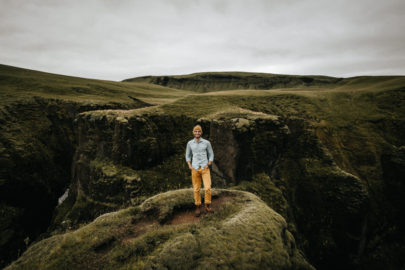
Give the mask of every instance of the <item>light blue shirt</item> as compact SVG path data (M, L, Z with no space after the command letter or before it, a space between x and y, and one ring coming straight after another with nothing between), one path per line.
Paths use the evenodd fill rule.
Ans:
M186 157L186 162L188 162L192 160L192 167L197 170L201 167L202 168L204 168L207 164L208 166L208 161L213 161L214 157L214 155L212 147L209 141L202 138L201 137L198 143L195 139L190 140L187 144L186 152L185 159Z

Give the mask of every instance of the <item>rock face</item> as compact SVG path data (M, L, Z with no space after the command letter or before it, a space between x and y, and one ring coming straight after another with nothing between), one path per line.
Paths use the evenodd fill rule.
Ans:
M307 255L315 265L321 269L328 269L351 268L355 267L360 243L364 240L362 234L362 229L369 205L369 196L365 184L357 177L340 169L333 160L329 152L314 135L313 127L306 122L299 119L292 119L288 123L290 130L290 135L286 150L280 162L280 177L286 184L287 200L290 206L288 220L293 220L297 230L297 237L301 242ZM330 266L330 261L334 261L334 267Z
M277 173L273 170L276 164L285 148L285 144L289 133L288 127L277 116L261 114L262 115L245 115L242 117L222 116L218 116L214 119L209 120L201 119L202 126L209 131L209 137L215 149L215 162L228 183L236 184L243 179L250 179L255 173L264 172L273 176Z
M244 72L236 73L219 72L217 73L199 73L181 76L147 76L124 80L126 82L142 82L155 84L172 88L190 90L201 92L236 89L265 89L280 88L302 86L325 85L335 84L341 81L343 79L323 76L301 76L281 75L265 74L243 73Z
M99 214L140 202L150 195L175 188L190 186L190 176L184 159L185 145L191 138L191 131L194 124L199 123L203 126L205 136L210 139L215 150L215 164L213 168L214 186L231 186L243 179L249 179L252 175L262 172L274 173L275 164L279 158L289 129L275 116L251 116L243 118L194 119L183 116L169 116L156 112L152 113L148 112L131 115L123 115L114 111L109 115L99 112L85 113L79 116L76 121L78 147L73 162L73 183L72 192L65 204L67 212L59 211L56 223L60 223L62 219L69 224L91 220Z
M379 194L380 210L374 218L378 219L384 231L380 232L378 241L374 242L372 247L377 250L369 260L362 262L368 267L385 267L384 262L380 262L382 257L389 261L397 262L397 264L403 264L403 255L405 251L405 246L394 244L398 241L404 244L405 240L405 205L403 202L405 195L405 185L404 181L405 171L405 145L398 147L393 147L387 150L381 157L381 162L383 171L384 185L380 188L384 191Z
M79 108L72 104L67 104L54 100L45 100L37 98L23 103L16 103L4 108L0 113L1 124L0 141L1 156L0 161L0 208L1 216L0 267L6 261L17 256L18 250L22 251L30 241L34 239L48 227L57 201L58 195L70 182L69 172L74 145L74 136L72 126L75 111Z
M73 159L72 174L72 191L65 203L58 208L54 224L63 223L67 226L89 221L101 214L134 204L138 204L151 195L162 191L189 186L189 178L184 159L184 149L186 134L190 132L187 126L192 126L192 120L186 117L172 117L161 114L144 114L129 116L106 115L102 112L80 114L76 121L78 147Z
M160 194L148 199L139 206L101 216L91 223L75 231L49 238L32 245L21 257L5 269L129 269L220 269L224 268L241 269L314 269L304 258L298 249L284 219L253 194L245 192L213 189L213 204L217 205L214 214L206 214L192 222L174 224L170 222L193 205L192 189L183 189Z
M190 186L190 176L184 160L185 145L190 138L192 128L195 123L201 124L204 132L203 136L211 141L215 154L215 166L213 166L213 185L245 190L255 193L287 220L290 231L297 237L299 245L315 265L325 268L332 261L339 267L350 267L358 255L359 246L362 241L362 231L368 200L368 195L364 184L355 176L341 170L334 162L328 151L315 136L313 128L305 121L298 119L283 121L280 117L264 114L231 114L217 115L213 118L194 119L181 116L169 116L157 111L143 110L139 113L103 112L93 112L81 114L76 121L78 147L74 158L72 191L65 203L58 208L54 224L58 228L73 228L81 223L90 221L101 214L140 203L149 196L163 191Z
M50 223L59 197L71 183L71 167L76 145L75 132L73 122L78 113L93 109L99 109L128 108L119 104L93 105L83 104L55 99L49 99L34 97L0 107L0 217L0 267L10 260L15 258L25 249L27 245L41 234L46 231Z

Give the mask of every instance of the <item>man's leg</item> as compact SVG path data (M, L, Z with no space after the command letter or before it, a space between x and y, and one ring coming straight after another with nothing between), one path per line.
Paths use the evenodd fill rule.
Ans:
M195 211L196 216L198 216L200 215L201 197L200 191L201 187L201 172L194 169L192 169L192 183L193 187L194 199L196 207L196 213Z
M207 168L202 171L202 175L204 186L205 194L204 199L205 205L205 209L208 211L206 212L211 212L211 181L210 170L211 169Z

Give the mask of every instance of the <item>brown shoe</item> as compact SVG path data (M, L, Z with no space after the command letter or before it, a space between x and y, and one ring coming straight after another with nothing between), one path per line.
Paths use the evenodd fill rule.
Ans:
M205 205L205 209L207 213L213 213L214 212L211 207L211 205L212 204L208 203L206 204Z
M199 217L201 213L200 207L202 207L200 205L196 205L195 214L196 217Z

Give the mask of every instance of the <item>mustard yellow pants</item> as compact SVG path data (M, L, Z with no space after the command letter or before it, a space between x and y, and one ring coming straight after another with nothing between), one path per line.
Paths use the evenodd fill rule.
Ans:
M203 180L204 188L205 191L204 200L206 204L210 204L211 202L211 181L210 170L208 167L205 169L199 168L198 170L192 169L192 181L194 193L194 197L195 205L201 205L201 197L200 193L201 185L201 179Z

